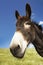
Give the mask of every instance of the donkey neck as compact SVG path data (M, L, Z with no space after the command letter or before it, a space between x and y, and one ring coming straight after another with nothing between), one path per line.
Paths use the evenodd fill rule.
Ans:
M39 25L34 23L35 25L34 26L35 30L40 38L43 40L43 38L42 27Z
M34 47L35 45L36 50L39 54L39 55L43 57L43 42L41 38L40 40L40 36L39 38L38 34L34 35L36 36L35 40L33 42Z

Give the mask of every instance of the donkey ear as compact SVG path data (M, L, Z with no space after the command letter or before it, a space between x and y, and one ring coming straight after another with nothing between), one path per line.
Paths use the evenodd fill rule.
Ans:
M17 10L16 9L15 14L16 18L18 19L20 15L19 14Z
M27 2L26 7L26 15L29 19L31 15L31 8L29 4Z

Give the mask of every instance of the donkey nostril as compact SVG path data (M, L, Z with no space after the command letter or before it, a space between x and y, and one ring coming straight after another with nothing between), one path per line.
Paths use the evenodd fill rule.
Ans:
M18 48L19 50L20 46L19 44L17 48Z
M18 46L14 48L10 48L10 52L14 55L15 54L16 55L20 48L20 45L16 45Z
M14 48L14 52L16 52L20 49L20 45L18 45L18 46Z

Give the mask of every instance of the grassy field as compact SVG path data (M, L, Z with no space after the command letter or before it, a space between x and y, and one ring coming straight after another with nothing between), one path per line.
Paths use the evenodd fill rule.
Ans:
M12 55L9 50L10 49L1 49L0 47L0 65L43 65L43 58L40 57L35 50L36 49L27 49L26 53L25 54L24 58L20 59L18 59L12 56Z

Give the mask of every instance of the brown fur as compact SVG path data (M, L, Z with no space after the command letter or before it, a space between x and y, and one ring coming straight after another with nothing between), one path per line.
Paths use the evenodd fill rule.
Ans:
M29 4L27 2L26 7L26 16L20 16L17 10L15 13L17 20L16 27L16 31L21 31L25 39L28 41L30 40L30 42L32 42L35 47L36 51L40 54L39 55L43 57L43 38L42 27L33 21L32 21L30 17L31 17L31 8ZM24 24L27 20L27 24L30 25L31 25L30 30L28 29L27 31L24 27Z

